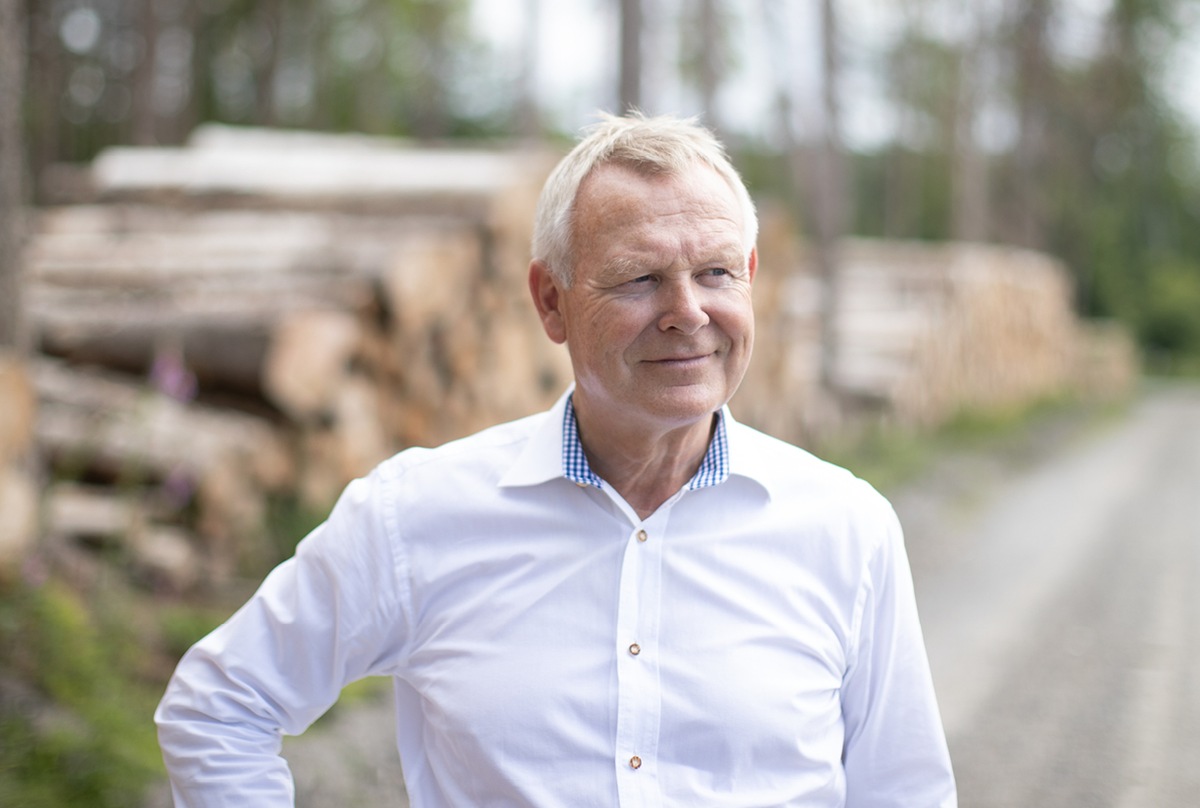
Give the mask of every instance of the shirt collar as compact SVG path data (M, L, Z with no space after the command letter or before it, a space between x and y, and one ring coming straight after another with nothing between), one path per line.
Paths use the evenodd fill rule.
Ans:
M604 482L590 469L579 438L572 400L574 389L573 384L541 418L541 423L534 429L525 448L499 482L502 487L515 487L536 485L558 478L566 478L579 485L602 487ZM696 473L686 486L691 491L724 483L731 475L747 477L765 488L766 484L752 457L742 457L739 463L738 433L744 430L732 417L727 406L718 411L717 426L705 457Z
M563 440L563 421L569 400L574 388L573 384L558 400L550 410L534 417L539 421L531 432L528 440L512 465L502 477L499 483L501 487L533 486L564 476L562 460Z
M562 420L562 470L565 477L580 485L591 485L598 488L602 487L602 481L591 469L579 437L577 421L573 404L573 394L568 392L565 410ZM723 483L729 476L728 436L726 430L724 409L716 413L717 423L707 451L699 468L686 487L689 491Z

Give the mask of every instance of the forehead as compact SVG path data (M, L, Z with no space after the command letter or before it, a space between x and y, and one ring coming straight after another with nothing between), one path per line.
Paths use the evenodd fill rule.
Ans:
M575 234L578 250L593 250L606 245L631 247L638 241L650 248L652 242L702 242L709 248L747 250L743 243L742 212L737 195L722 176L705 163L694 163L682 172L666 173L649 173L621 164L604 164L593 170L581 184L575 206Z
M725 178L709 165L696 160L675 171L658 170L622 163L602 163L591 170L581 183L575 201L576 213L599 206L612 216L622 207L644 206L650 212L666 211L674 203L690 203L693 209L700 202L708 203L703 207L712 209L723 208L725 214L734 213L740 218L739 200Z

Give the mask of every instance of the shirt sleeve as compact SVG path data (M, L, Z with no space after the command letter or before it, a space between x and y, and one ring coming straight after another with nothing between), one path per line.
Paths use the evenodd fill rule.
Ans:
M376 470L372 477L351 483L326 522L298 544L296 554L273 571L247 603L234 616L188 651L180 662L154 717L176 807L251 805L273 808L294 805L294 784L286 762L280 755L283 734L300 734L335 702L345 684L387 670L394 662L408 630L396 553L385 525L389 513L378 492L385 489Z
M956 789L918 617L909 565L900 526L891 507L879 497L880 508L872 509L877 517L869 528L881 538L869 560L860 593L857 639L842 691L846 735L843 756L847 782L846 808L956 808Z

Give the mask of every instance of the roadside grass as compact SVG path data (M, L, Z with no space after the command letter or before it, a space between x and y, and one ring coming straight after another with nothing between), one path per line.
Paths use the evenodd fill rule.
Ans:
M885 494L925 474L939 459L960 454L991 454L1006 463L1019 464L1114 420L1129 407L1129 398L1099 401L1065 395L1043 399L1023 407L964 409L937 428L923 429L878 424L870 425L850 435L831 439L814 446L814 454L850 470Z
M22 568L0 572L0 690L0 808L59 808L64 805L97 808L136 808L161 791L165 776L152 715L179 657L234 612L265 573L294 550L295 545L321 518L291 499L271 502L271 532L261 548L239 559L241 579L228 590L170 596L152 591L127 570L120 552L100 552L89 559L84 576L35 555ZM389 686L387 679L371 678L346 687L339 705L379 698Z
M9 580L0 585L0 643L6 650L0 668L0 806L47 808L70 805L105 806L137 806L147 786L161 775L162 769L153 724L148 720L160 691L143 650L145 616L134 613L135 604L111 590L83 595L52 579L36 586Z

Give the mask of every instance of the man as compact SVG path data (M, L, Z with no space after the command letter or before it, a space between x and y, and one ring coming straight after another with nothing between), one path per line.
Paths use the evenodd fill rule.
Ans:
M569 349L576 382L552 410L439 447L404 451L349 487L329 517L235 616L185 655L155 717L178 805L292 805L291 776L279 755L280 733L300 733L332 704L346 683L369 674L394 677L400 758L414 808L457 806L832 806L955 806L955 790L920 633L900 530L888 503L850 474L735 422L725 405L742 380L753 346L752 282L757 271L755 210L744 187L712 135L687 121L635 117L606 119L555 168L539 204L528 284L547 335Z

